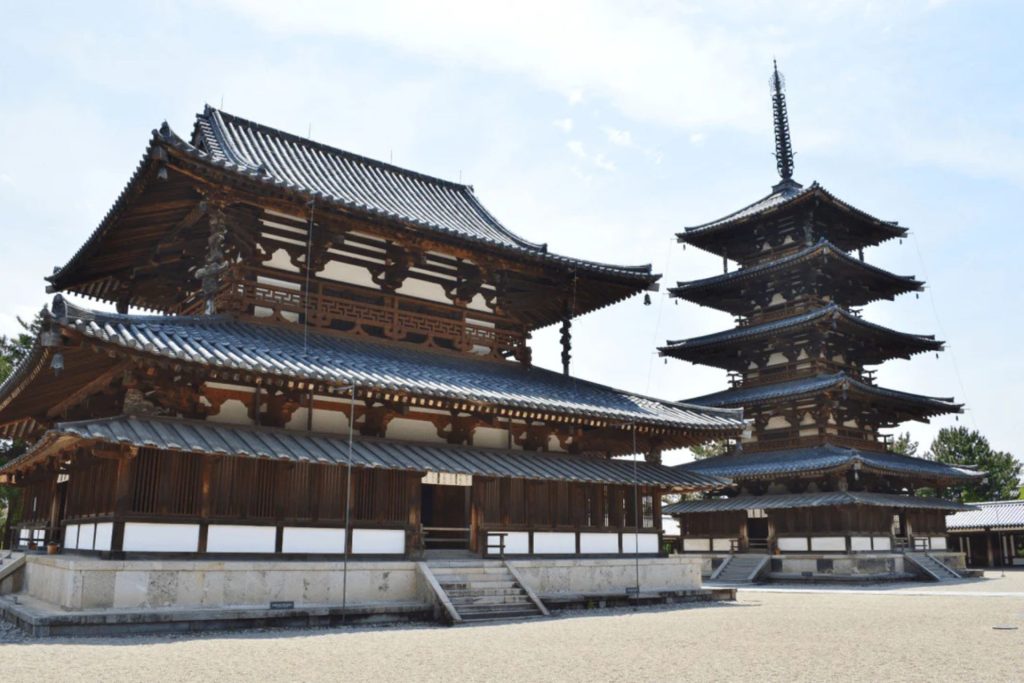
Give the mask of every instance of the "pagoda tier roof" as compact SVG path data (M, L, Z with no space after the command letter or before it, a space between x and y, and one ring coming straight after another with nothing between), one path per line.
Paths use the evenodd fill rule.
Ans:
M342 435L263 427L228 425L196 420L122 415L118 417L57 423L24 454L0 468L0 475L17 472L48 456L84 441L193 453L345 466L349 461L348 438ZM429 471L481 476L623 485L639 484L694 491L707 490L729 484L727 480L652 463L557 453L542 453L412 442L360 437L352 441L351 462L354 467L424 472Z
M661 355L673 357L729 369L743 369L746 365L737 354L738 350L757 342L766 342L777 348L778 340L825 323L826 333L831 336L845 334L852 340L868 342L859 352L858 359L865 364L874 365L896 357L908 358L917 353L942 350L944 344L933 336L904 333L869 322L834 303L805 313L756 325L741 326L717 333L683 340L671 341L659 349Z
M749 291L764 289L767 284L810 263L820 263L823 270L856 284L855 288L840 288L828 293L844 305L860 306L881 299L891 299L900 294L922 290L924 283L911 276L900 276L856 258L826 240L822 240L784 257L708 278L680 283L668 291L673 296L738 315L748 314L752 308Z
M843 372L839 372L772 384L735 388L691 399L689 403L713 407L747 407L814 396L828 391L844 391L850 396L860 396L874 405L887 404L894 410L907 415L907 419L916 419L924 421L930 416L961 412L962 404L956 404L952 398L936 398L893 390L871 385L853 378Z
M841 225L838 221L816 224L815 231L828 233L823 236L844 251L878 244L893 238L906 236L907 230L894 222L881 220L839 199L816 182L805 188L794 182L778 184L772 193L745 207L722 218L703 224L685 228L684 232L677 234L678 241L689 244L713 253L739 259L743 255L754 258L760 253L751 229L756 223L784 218L794 211L812 204L816 206L816 214L826 207L832 210L835 216L845 218Z
M824 474L855 469L889 476L893 475L921 480L955 482L971 481L983 477L985 473L956 467L935 461L892 453L839 447L827 443L819 446L771 451L722 455L692 462L677 466L690 472L732 479L738 482L753 479L770 479L788 477L817 477Z
M864 506L900 509L920 509L954 511L974 510L972 506L932 497L918 497L906 495L868 492L838 491L831 492L756 496L745 495L728 498L714 498L676 503L663 507L663 514L676 515L699 513L711 513L760 509L790 509L843 506Z
M197 118L191 141L179 137L166 123L154 131L150 144L131 179L97 228L66 264L47 277L53 291L69 291L114 302L125 281L142 283L153 278L154 256L168 234L205 244L208 232L190 227L198 222L197 208L203 199L191 186L204 185L208 194L232 201L232 192L255 204L266 203L272 208L305 214L313 201L320 217L335 214L346 219L359 219L386 233L384 237L450 245L470 260L501 259L498 267L512 271L540 267L560 274L565 281L577 277L576 314L583 314L653 287L661 275L653 274L650 265L614 265L551 253L545 244L531 242L510 231L480 203L472 186L447 181L335 148L207 107ZM159 296L134 293L130 305L157 310L171 310ZM542 324L552 324L561 318L561 305L556 315Z
M42 334L31 354L0 387L0 423L34 417L23 399L57 384L47 368L54 352L65 347L43 346L42 337L63 336L111 350L121 350L131 356L201 368L223 381L244 376L266 382L300 382L327 393L356 384L361 396L432 399L430 406L604 426L662 428L698 440L737 435L743 429L742 412L659 400L515 362L478 357L469 354L422 348L413 344L356 337L342 333L305 332L299 325L239 321L229 316L158 316L124 315L92 311L71 306L58 296L48 317L52 332ZM67 360L65 374L74 375L75 370ZM39 375L42 386L30 387Z

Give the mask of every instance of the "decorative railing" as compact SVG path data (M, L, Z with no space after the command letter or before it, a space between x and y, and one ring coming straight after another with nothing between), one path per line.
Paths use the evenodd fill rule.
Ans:
M826 435L817 435L793 438L781 438L752 442L744 442L742 446L744 452L756 452L803 448L819 445L826 441L833 445L865 450L880 451L885 451L885 444L875 439L857 438L841 435L830 434Z
M315 279L309 282L309 291L305 294L306 284L301 277L278 271L250 271L243 273L236 271L215 297L217 310L232 311L288 322L306 321L311 326L338 330L393 340L418 342L427 346L465 352L483 349L483 354L498 358L510 357L520 358L525 353L527 334L524 329L506 318L488 313L455 306L449 306L411 297L391 294L367 288ZM202 312L202 301L191 301L181 312L186 314ZM258 280L257 276L287 284L276 284Z

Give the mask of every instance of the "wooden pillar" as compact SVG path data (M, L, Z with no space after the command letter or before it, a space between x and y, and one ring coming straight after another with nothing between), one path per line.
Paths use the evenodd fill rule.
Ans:
M201 478L200 521L200 528L198 546L198 552L203 553L207 552L207 545L209 518L212 512L212 475L216 456L204 455L201 460L200 473Z
M993 543L992 536L993 536L992 532L987 532L986 537L987 566L991 567L995 567L994 560Z
M137 453L137 448L127 448L117 462L117 469L115 489L115 505L111 544L111 553L117 553L123 552L125 519L131 511L133 492L135 457Z
M421 518L422 504L422 492L421 475L417 473L406 474L408 509L408 515L406 541L406 556L410 558L418 558L422 556L422 522Z

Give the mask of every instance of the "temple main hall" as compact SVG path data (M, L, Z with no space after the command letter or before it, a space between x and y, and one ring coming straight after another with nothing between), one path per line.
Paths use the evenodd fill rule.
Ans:
M393 610L431 603L452 621L544 611L535 592L597 590L624 596L626 585L700 589L693 561L667 557L661 542L662 495L711 491L726 480L661 465L661 451L738 436L744 425L740 408L689 405L615 389L570 375L574 318L658 288L650 266L615 266L561 255L511 232L481 204L472 188L373 160L207 107L184 138L165 124L154 131L136 170L97 228L47 279L53 298L31 351L0 388L0 434L26 443L26 452L0 469L0 478L24 492L11 544L29 553L26 594L62 609L196 607L284 602L333 606L389 600ZM533 365L530 334L556 324L561 332L561 371ZM182 563L173 577L158 578L169 560ZM505 558L536 559L516 571ZM208 577L200 590L186 587L197 576Z

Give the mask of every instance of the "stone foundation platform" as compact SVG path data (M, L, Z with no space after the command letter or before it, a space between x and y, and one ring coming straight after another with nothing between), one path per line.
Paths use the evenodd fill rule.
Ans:
M859 582L913 580L930 580L911 562L906 561L902 553L801 553L774 555L770 558L764 579L780 581L852 581ZM713 572L729 555L725 553L689 554L684 556L700 558L702 578L707 579ZM966 569L964 553L948 551L935 551L928 553L962 574Z
M436 620L441 610L418 561L349 561L346 580L342 562L170 560L107 560L75 555L27 555L15 592L0 596L0 617L15 623L34 635L105 635L131 633L180 632L259 627L324 627L347 623ZM667 558L640 558L639 562L620 558L562 559L518 559L509 561L528 587L561 609L624 604L686 602L732 598L701 589L700 559L675 556ZM343 583L347 583L345 611L341 608ZM635 591L638 566L640 573L640 596Z

